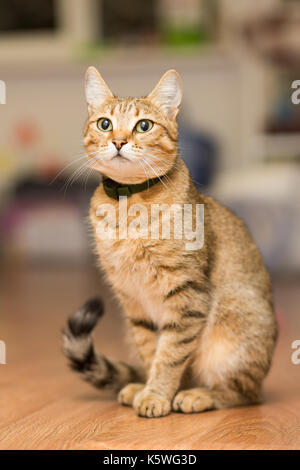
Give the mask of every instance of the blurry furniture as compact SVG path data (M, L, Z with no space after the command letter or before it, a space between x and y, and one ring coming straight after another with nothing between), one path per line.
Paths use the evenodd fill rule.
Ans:
M10 197L2 211L0 219L0 233L3 255L11 261L45 264L85 264L89 261L90 245L88 238L88 214L90 197L97 183L87 183L85 188L79 183L72 185L64 192L66 180L63 178L57 179L53 185L48 181L32 176L19 182L11 193Z
M259 247L268 266L273 272L300 272L300 167L298 163L276 162L261 164L231 173L220 177L212 190L214 196L232 210L244 220Z
M217 166L217 147L216 140L204 133L199 132L189 127L185 127L184 124L179 126L179 153L182 155L185 162L189 169L191 177L193 180L199 191L203 191L205 187L209 186L212 183L214 174Z

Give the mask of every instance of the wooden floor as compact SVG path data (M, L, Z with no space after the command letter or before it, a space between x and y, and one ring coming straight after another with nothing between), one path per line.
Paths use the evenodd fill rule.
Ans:
M194 415L172 414L162 419L146 419L137 417L131 408L120 407L110 395L104 395L81 380L67 368L66 361L61 352L60 331L64 325L66 317L91 295L102 294L106 298L107 313L98 327L96 338L98 348L108 355L123 358L127 356L127 349L123 337L123 323L117 307L112 301L107 290L93 271L81 268L62 269L7 270L0 275L0 339L5 341L7 350L7 365L0 365L0 449L230 449L300 449L300 367L291 363L291 342L300 338L300 280L275 282L276 303L279 310L281 332L272 369L265 385L266 402L260 406L209 412Z

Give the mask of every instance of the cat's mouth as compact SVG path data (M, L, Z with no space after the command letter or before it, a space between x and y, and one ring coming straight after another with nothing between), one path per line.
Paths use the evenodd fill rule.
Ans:
M115 160L116 159L129 161L129 159L125 157L118 152L116 155L111 158L111 160Z

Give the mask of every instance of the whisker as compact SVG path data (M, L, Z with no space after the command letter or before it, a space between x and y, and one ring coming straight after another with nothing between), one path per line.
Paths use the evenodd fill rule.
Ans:
M144 163L148 165L155 174L159 179L161 182L169 192L170 192L170 191L166 184L165 184L161 178L156 172L149 162L148 162L144 159L143 158Z
M91 175L91 173L95 170L92 168L90 168L88 173L85 179L84 187L84 191L88 190L87 189L87 184L88 180Z
M169 174L164 174L163 177L167 180L170 185L171 183L176 191L177 186L176 185L171 179L168 175ZM162 169L157 163L156 166L157 167L159 171L164 171L163 167Z
M53 178L49 184L49 185L53 184L60 175L70 166L76 163L80 160L84 159L93 154L97 153L97 150L96 152L92 152L88 154L85 154L76 159L69 163L57 173L55 177Z
M154 158L155 158L163 163L167 165L167 163L162 159L156 155L152 154L154 153L149 152L153 159ZM194 183L198 185L203 186L203 184L198 181L194 179L190 176L190 178ZM173 166L173 167L181 171L181 169L174 161ZM177 155L177 153L174 153L170 155Z
M149 189L149 179L148 175L145 170L145 168L141 160L139 159L137 160L140 165L142 168L144 172L146 179L146 180L148 183L148 191Z
M91 162L96 161L98 157L97 158L97 155L90 160L89 160L86 162L76 170L75 171L69 178L66 182L64 186L65 186L64 195L65 195L68 188L85 172L88 168Z

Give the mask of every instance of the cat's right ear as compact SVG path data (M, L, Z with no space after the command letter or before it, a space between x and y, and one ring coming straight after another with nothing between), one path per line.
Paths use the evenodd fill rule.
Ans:
M96 68L91 65L87 70L85 78L86 78L85 90L89 113L92 114L102 103L102 102L111 97L113 97L113 95L100 74Z

